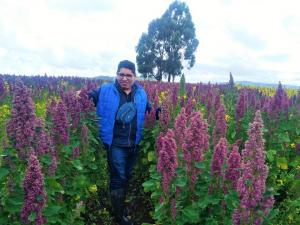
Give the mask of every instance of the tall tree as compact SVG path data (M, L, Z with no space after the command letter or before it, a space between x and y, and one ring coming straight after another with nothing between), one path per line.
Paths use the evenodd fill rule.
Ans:
M173 77L173 81L176 76L180 76L183 69L185 67L189 69L195 65L195 51L199 43L199 42L196 38L195 31L195 27L187 4L176 0L168 8L161 18L154 20L149 24L147 33L143 33L136 48L137 55L136 58L138 68L138 72L145 78L153 77L159 81L164 77L168 79L168 83Z

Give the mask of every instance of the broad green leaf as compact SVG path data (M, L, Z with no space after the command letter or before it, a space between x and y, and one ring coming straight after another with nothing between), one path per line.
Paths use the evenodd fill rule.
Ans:
M205 164L202 162L196 162L195 165L195 167L201 169L205 169Z
M160 205L156 205L155 209L155 213L156 213L160 212L163 207L164 207L164 204L158 204Z
M155 157L154 151L149 151L151 152L148 152L147 156L148 162L150 162L154 161Z
M52 161L51 157L49 156L51 155L46 154L44 155L40 158L41 162L45 163L47 165L51 165Z
M96 164L92 163L88 165L90 169L91 168L92 170L96 170L98 168Z
M299 135L300 135L300 129L296 127L295 130L296 134Z
M71 162L74 167L78 170L83 170L83 167L81 162L79 161L81 160L76 159L78 160L72 160Z
M211 217L207 219L206 224L213 225L218 225L218 223L215 218Z
M149 180L147 181L142 184L144 188L150 188L155 186L156 184L157 183L153 180Z
M175 181L175 185L181 187L185 187L187 182L187 179L184 177L177 177Z
M157 170L156 166L152 164L151 166L150 164L149 172L152 173L156 172Z
M87 177L83 175L81 175L77 176L74 180L74 185L76 185L76 187L83 187L87 185ZM75 191L73 194L72 190L68 190L68 193L74 195L77 193Z
M8 173L9 175L9 170L6 168L0 168L0 179L1 179L7 175Z
M290 191L291 189L291 193L294 193L296 197L300 197L300 192L299 194L300 186L300 180L296 179L293 181ZM299 202L300 204L300 201Z
M151 198L156 198L162 196L163 193L160 191L156 191L151 194Z
M49 189L54 192L58 192L61 193L63 192L63 188L61 184L57 182L54 178L49 178L46 180L49 186Z
M297 156L293 161L288 164L291 166L297 168L299 165L300 167L300 156Z
M36 217L36 212L31 212L28 218L28 220L32 222L35 221Z
M233 140L236 134L236 131L234 131L231 133L231 137Z
M278 141L281 143L289 143L290 141L290 140L289 136L287 132L282 132L284 133L280 133L278 136Z
M9 222L8 218L6 218L0 217L0 224L9 224Z
M11 213L15 213L20 212L21 209L23 204L23 197L21 196L15 196L17 197L13 197L6 199L6 203L5 201L4 206L5 210Z
M225 198L226 206L231 210L235 209L238 206L239 200L237 192L234 191L230 191L226 196L225 194Z
M220 200L219 196L214 195L210 195L209 198L208 197L210 203L214 204L218 204L219 203L221 199Z
M198 204L198 208L199 206L202 210L203 209L207 207L209 203L206 198L202 198L204 199L199 200L197 204Z
M150 177L156 180L160 180L161 178L161 174L160 174L156 172L155 172L151 174Z
M267 158L269 161L273 161L274 159L274 155L276 155L276 150L268 150L266 153Z
M151 146L150 142L145 142L145 145L143 145L143 150L147 152L147 151L150 147Z
M62 207L57 205L51 205L53 206L46 207L43 212L44 215L50 218L56 217L54 216L58 214L59 214L60 211ZM57 221L56 219L55 221Z
M73 148L69 145L65 145L67 146L63 146L61 150L63 152L68 153L66 154L71 155Z
M188 218L190 219L188 220L195 222L199 220L199 211L196 207L190 206L189 206L183 210L183 214Z
M278 168L285 170L289 169L288 168L288 163L286 158L284 157L281 157L277 158L277 159L276 163Z

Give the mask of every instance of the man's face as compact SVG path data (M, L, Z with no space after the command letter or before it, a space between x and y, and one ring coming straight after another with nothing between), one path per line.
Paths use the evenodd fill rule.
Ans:
M118 82L123 90L127 90L131 89L131 88L134 83L136 78L132 71L129 69L125 68L121 68L117 73L117 78Z

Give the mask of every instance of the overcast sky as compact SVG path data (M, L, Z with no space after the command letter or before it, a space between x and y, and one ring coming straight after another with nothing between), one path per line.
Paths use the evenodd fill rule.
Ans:
M114 76L118 62L123 59L135 60L136 55L135 48L142 33L147 31L149 22L161 16L173 1L168 0L27 0L0 0L0 73L35 75L47 73L49 75L73 75L88 76L107 75ZM229 80L230 70L237 82L242 80L278 83L300 85L300 2L296 0L185 0L191 12L199 44L196 54L196 63L194 67L185 73L187 82L223 82Z

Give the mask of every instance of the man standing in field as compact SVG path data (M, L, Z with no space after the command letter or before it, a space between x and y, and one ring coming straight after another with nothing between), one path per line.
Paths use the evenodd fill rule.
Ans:
M138 149L138 145L141 140L145 112L151 110L150 104L148 104L146 92L141 86L136 83L136 75L135 64L128 60L124 60L118 64L116 82L103 85L96 91L89 92L89 96L93 99L99 119L99 129L100 137L107 151L107 155L110 177L110 189L111 201L114 215L118 223L122 225L134 224L124 215L124 204L127 186L132 170L137 158Z

